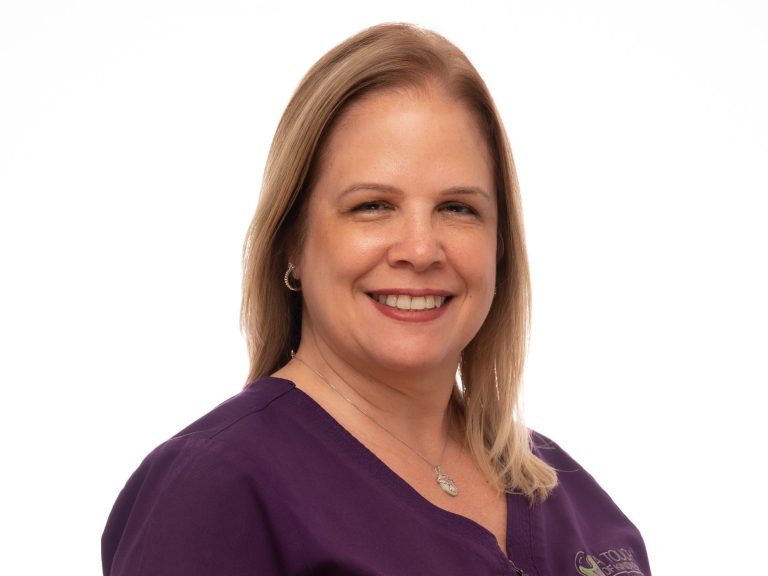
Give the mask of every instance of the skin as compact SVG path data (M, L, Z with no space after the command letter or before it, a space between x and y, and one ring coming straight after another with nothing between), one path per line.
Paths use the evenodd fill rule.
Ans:
M492 164L487 144L472 112L435 86L375 92L352 104L340 117L326 143L316 182L309 195L304 242L294 253L295 278L301 282L304 308L299 356L326 377L354 403L433 463L441 463L461 488L461 496L453 499L442 492L425 462L361 414L304 365L294 360L275 374L292 380L423 496L436 505L471 518L491 530L504 550L506 508L503 497L489 487L461 444L458 423L449 421L447 408L460 355L484 322L493 300L496 267L497 209ZM378 295L433 296L445 298L443 306L420 310L399 310L376 301Z

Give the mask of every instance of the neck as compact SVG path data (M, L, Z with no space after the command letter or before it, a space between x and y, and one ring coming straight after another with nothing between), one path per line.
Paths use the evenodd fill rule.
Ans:
M439 369L398 372L355 365L344 361L329 350L303 343L296 354L297 358L286 367L288 377L292 375L304 383L315 380L315 391L347 404L410 447L438 463L446 440L450 433L449 402L455 382L455 366Z

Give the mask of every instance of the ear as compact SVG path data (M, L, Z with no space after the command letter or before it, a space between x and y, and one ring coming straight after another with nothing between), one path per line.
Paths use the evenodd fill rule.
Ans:
M285 232L282 242L284 247L282 251L285 256L286 267L289 262L294 265L292 276L299 281L302 273L303 265L305 234L303 223L303 211Z
M300 281L302 268L301 263L302 260L301 255L301 251L296 249L297 248L293 247L286 251L287 257L287 263L293 264L293 270L291 276L298 281Z

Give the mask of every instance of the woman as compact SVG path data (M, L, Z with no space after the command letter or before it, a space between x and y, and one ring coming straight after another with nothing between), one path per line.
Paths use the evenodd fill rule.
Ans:
M529 314L528 273L515 171L506 137L486 86L463 54L439 35L405 25L383 25L364 31L328 53L306 75L283 116L269 156L260 203L246 240L243 321L252 361L248 387L154 451L131 478L116 503L102 539L105 575L163 574L445 574L650 574L641 535L590 477L555 444L525 429L516 410Z

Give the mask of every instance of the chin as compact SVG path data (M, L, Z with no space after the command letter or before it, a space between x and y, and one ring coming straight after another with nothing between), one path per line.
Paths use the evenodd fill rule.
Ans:
M371 366L378 366L385 370L400 372L412 372L416 373L444 369L455 370L458 365L460 354L446 352L440 353L433 346L416 350L411 347L406 351L395 349L383 354L379 350L369 355Z

